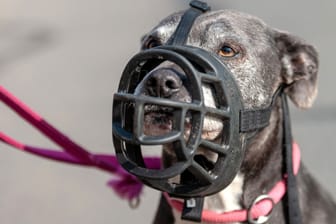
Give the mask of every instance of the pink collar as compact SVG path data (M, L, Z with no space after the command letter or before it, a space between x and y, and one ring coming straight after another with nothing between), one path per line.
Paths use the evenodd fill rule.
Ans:
M271 189L267 195L262 195L256 198L252 205L248 209L236 210L227 212L219 213L214 212L209 210L203 210L202 215L202 221L209 223L223 223L240 222L244 222L250 220L266 219L268 215L269 216L273 209L274 205L278 203L282 199L286 192L286 174L283 179L275 184L275 186ZM300 165L300 150L298 144L294 142L293 145L293 166L294 174L297 175ZM164 193L165 198L171 207L180 212L182 211L183 207L183 202L170 198L167 193Z

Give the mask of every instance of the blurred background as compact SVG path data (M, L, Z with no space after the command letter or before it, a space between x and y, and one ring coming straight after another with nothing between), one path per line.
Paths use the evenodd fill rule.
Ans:
M170 13L187 8L188 0L125 0L121 1L99 0L92 1L84 0L0 0L0 83L72 138L93 152L114 153L111 137L111 113L112 95L116 90L120 75L127 60L139 50L140 37ZM147 187L142 195L140 208L134 210L130 209L127 202L119 199L105 184L112 176L100 171L52 162L17 151L0 143L0 224L27 224L46 223L50 224L71 223L91 224L120 223L150 223L157 206L159 193ZM294 135L301 147L304 161L316 178L336 197L335 159L336 155L336 108L335 87L336 77L333 70L336 30L334 23L336 19L336 1L330 0L323 1L291 0L275 1L213 0L209 2L213 9L232 8L253 14L261 18L271 26L297 34L316 46L320 54L319 96L312 110L302 111L292 107L293 127ZM21 141L37 146L56 147L47 140L0 103L0 130Z

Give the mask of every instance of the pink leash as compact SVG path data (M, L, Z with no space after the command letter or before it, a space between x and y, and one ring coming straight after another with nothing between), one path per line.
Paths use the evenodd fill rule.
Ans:
M142 191L143 185L138 179L122 169L114 156L101 154L95 154L91 153L65 135L54 127L14 96L2 86L0 86L0 100L25 120L37 129L48 138L62 148L63 151L56 151L56 150L40 148L26 145L0 132L0 141L1 141L13 147L35 155L53 160L78 165L95 167L114 174L120 178L109 180L108 185L122 198L128 199L130 201L138 198ZM160 169L160 159L158 158L151 157L144 159L149 168L156 169Z

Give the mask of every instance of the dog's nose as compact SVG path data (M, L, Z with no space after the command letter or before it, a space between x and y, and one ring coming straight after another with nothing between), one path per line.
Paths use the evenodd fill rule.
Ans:
M146 88L150 96L161 97L167 98L180 91L182 85L182 81L175 71L171 69L167 69L165 68L163 69L159 69L152 72L148 78L146 82Z

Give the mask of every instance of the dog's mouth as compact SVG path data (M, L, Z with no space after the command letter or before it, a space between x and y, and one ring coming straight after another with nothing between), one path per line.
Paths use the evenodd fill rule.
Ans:
M144 120L144 134L150 136L158 136L163 135L169 133L172 129L173 123L174 111L172 108L155 106L156 105L146 105L145 107Z
M174 108L157 106L158 105L145 105L144 122L144 134L148 136L161 136L167 134L173 130L173 126L174 118L176 121L176 116L180 116ZM205 139L214 140L219 134L223 130L223 125L222 120L216 117L209 116L205 117L205 118L202 130L202 138ZM185 128L184 133L185 138L188 139L190 134L192 115L188 112L186 115L184 125Z
M168 107L163 107L155 105L146 105L145 107L144 120L144 134L150 136L159 136L167 134L173 130L173 123L176 115L176 111L174 108ZM186 129L188 129L190 121L190 117L188 115L185 123Z

